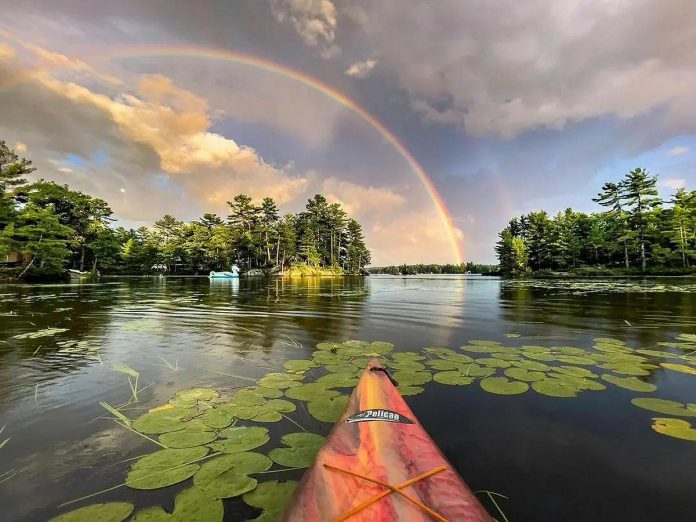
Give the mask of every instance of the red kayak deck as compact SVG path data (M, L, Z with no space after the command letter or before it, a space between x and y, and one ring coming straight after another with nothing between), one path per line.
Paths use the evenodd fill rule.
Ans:
M283 521L296 522L347 520L351 522L424 521L440 520L455 521L489 521L493 520L423 428L376 359L372 359L351 396L348 406L341 419L333 429L311 468L307 471L283 517ZM389 486L402 492L406 498Z

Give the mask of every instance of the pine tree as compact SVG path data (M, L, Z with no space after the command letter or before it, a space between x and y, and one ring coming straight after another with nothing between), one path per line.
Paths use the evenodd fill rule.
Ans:
M621 234L617 239L622 242L623 246L625 267L628 269L630 265L628 249L628 244L629 236L627 232L626 216L622 204L622 192L621 185L614 183L608 182L603 185L601 190L593 201L607 208L606 216L617 224Z
M655 212L662 202L658 195L657 186L657 177L649 175L645 169L637 168L627 173L620 185L620 193L628 212L628 222L630 227L635 234L639 245L642 271L646 271L646 242L648 241L649 229L654 222Z

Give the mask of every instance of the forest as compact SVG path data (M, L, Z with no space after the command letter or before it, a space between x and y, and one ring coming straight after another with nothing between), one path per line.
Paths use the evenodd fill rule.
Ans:
M149 274L155 272L174 274L203 274L213 270L227 270L235 263L244 271L304 265L316 268L332 268L334 273L360 274L371 260L360 223L349 217L339 203L330 203L320 193L308 200L304 212L282 215L273 199L265 197L258 206L248 195L238 194L228 204L228 217L207 213L197 220L185 223L167 214L149 227L134 229L113 226L113 212L106 201L49 181L28 182L26 176L36 171L30 160L21 157L4 142L0 140L0 258L6 268L13 265L19 279L63 274L67 268L113 274Z
M689 191L681 187L667 200L660 199L657 188L658 178L641 167L628 172L618 183L606 182L593 200L602 209L589 214L568 209L553 216L544 211L537 211L512 219L500 233L495 247L501 272L510 275L519 275L549 271L565 271L591 275L644 273L649 274L676 274L696 272L696 190Z
M497 265L479 264L471 262L458 264L407 264L378 267L369 267L368 272L372 274L406 275L429 274L464 274L468 273L472 274L493 275L499 271Z

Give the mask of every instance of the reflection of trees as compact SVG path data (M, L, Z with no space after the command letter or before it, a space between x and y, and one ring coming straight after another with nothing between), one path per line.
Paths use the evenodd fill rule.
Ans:
M233 283L224 286L211 284L209 293L204 297L204 303L215 310L229 310L229 315L221 315L219 321L224 328L235 332L235 339L269 348L278 342L291 345L295 342L314 344L329 339L339 339L344 337L347 330L361 321L361 310L369 292L369 286L363 277L343 277L339 278L241 278L236 288Z

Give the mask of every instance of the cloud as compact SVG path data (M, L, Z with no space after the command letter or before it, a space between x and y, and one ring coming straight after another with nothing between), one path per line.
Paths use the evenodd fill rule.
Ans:
M666 155L670 157L679 156L684 155L689 153L689 147L683 146L676 146L666 151Z
M340 203L349 214L357 219L389 216L402 209L407 201L403 196L389 189L362 185L332 177L324 180L321 186L321 191L331 203Z
M345 75L356 78L366 78L371 72L376 65L378 61L371 59L365 59L367 60L360 61L353 64L347 69L345 71Z
M329 0L270 0L273 14L278 23L290 22L303 41L307 46L320 48L323 58L332 58L340 54L340 48L334 44L335 34L337 23L335 5Z
M668 188L674 189L685 188L686 186L686 180L682 178L666 178L662 180L660 184Z
M12 46L5 44L0 43L0 61L9 60L14 58L16 54L15 50Z
M658 3L645 0L635 2L531 1L523 4L510 0L485 9L459 0L444 0L420 9L403 9L400 0L387 0L379 2L360 2L369 12L358 35L362 46L380 50L380 67L392 74L408 94L414 108L428 121L460 127L477 136L493 135L508 138L539 128L560 129L572 123L606 116L627 119L656 110L674 109L690 104L690 86L696 83L696 60L691 50L696 47L696 11L689 0L678 0L667 8ZM650 44L644 34L651 34Z

